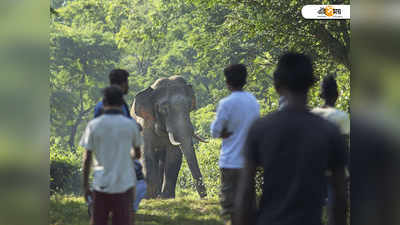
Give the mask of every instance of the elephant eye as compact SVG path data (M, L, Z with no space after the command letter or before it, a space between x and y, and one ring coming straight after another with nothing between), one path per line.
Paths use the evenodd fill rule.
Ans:
M168 103L162 103L164 104L160 104L159 107L159 111L164 114L168 113L169 109L169 107Z

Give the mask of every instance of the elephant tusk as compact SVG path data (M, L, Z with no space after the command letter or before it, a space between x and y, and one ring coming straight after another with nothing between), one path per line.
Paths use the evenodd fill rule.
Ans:
M169 139L172 145L177 146L178 146L182 144L176 141L175 140L173 135L170 131L169 133L168 131Z
M194 133L193 132L193 137L194 137L200 141L201 142L208 143L208 140L205 139L199 136L198 134Z

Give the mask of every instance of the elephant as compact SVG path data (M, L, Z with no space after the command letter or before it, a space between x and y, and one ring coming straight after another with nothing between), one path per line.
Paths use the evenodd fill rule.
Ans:
M177 179L182 163L182 154L186 159L195 183L198 194L203 198L207 195L206 190L193 146L193 136L201 141L206 141L193 132L195 131L190 120L190 112L194 110L196 105L195 94L191 85L188 84L182 76L172 76L168 78L160 78L149 87L137 93L133 102L131 110L132 115L142 127L142 132L144 143L142 160L146 179L148 185L147 192L147 198L174 198Z

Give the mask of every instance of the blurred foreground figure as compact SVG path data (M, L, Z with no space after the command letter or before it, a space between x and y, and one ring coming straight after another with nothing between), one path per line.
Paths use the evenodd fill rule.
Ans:
M351 225L400 225L400 108L399 100L400 96L399 84L400 80L400 47L399 43L400 33L400 24L399 13L390 13L400 11L400 1L376 0L363 1L362 0L351 1L351 33L351 47L352 63L351 86L351 173Z
M327 180L325 176L327 171L332 171L333 213L334 220L337 225L345 225L345 180L346 146L345 142L336 126L322 118L310 112L306 107L308 90L315 82L311 60L305 55L293 53L287 53L281 57L274 75L274 82L275 88L280 95L285 97L287 104L284 108L256 121L250 129L244 150L244 154L246 158L245 167L240 179L233 223L235 225L260 225L265 224L272 225L321 225L322 207L326 193ZM258 210L256 209L255 190L255 175L257 166L264 168L264 178L263 191Z
M399 203L400 195L399 190L400 158L399 145L398 141L394 139L397 134L391 133L391 129L372 118L355 115L352 119L351 154L351 224L360 225L377 225L390 224L397 225L400 220L399 211L400 213Z

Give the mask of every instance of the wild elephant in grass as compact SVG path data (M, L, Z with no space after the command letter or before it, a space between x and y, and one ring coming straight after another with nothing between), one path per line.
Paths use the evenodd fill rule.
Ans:
M159 196L163 198L174 198L177 179L182 162L182 154L184 155L194 179L196 188L201 198L206 197L206 189L204 185L195 152L193 146L193 137L197 138L202 141L205 141L196 135L190 120L190 112L195 109L195 95L192 87L181 76L173 76L168 78L160 78L151 86L137 94L132 106L131 113L142 127L144 140L143 158L144 170L148 185L147 193L149 198L155 198Z

